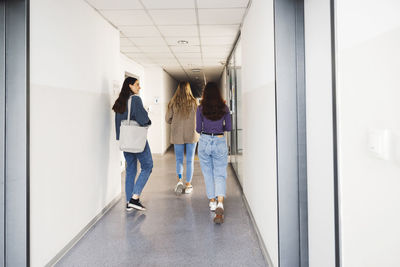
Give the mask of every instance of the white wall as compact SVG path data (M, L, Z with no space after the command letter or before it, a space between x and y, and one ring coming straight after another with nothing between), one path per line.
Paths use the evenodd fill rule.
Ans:
M243 98L244 138L244 166L243 189L265 244L274 266L278 266L278 237L277 214L276 155L275 104L274 45L273 0L253 0L243 25L241 38L242 46L242 74Z
M385 0L377 2L370 0L337 0L337 72L339 147L339 168L341 227L342 266L349 267L386 266L400 266L400 189L400 160L394 157L395 151L391 150L387 160L380 159L368 150L368 134L371 129L386 130L392 138L400 129L400 107L398 103L400 98L400 49L400 2L396 0ZM400 143L399 136L392 140L388 139L388 147L394 150L395 142ZM400 151L398 146L396 152Z
M146 86L142 88L144 105L150 108L149 116L152 121L152 125L149 129L148 135L148 139L152 153L159 154L164 154L166 150L170 145L170 130L169 126L165 121L165 115L168 103L171 98L173 93L176 89L177 83L173 78L160 67L145 67L146 82ZM158 103L156 103L155 99L158 99Z
M335 267L335 238L333 158L332 89L331 35L330 22L330 0L305 0L305 49L307 125L307 153L308 205L309 267Z
M122 74L120 68L119 33L82 0L59 1L43 0L33 0L30 4L30 71L31 88L30 93L30 200L31 214L30 218L31 266L44 266L61 250L109 203L121 193L118 144L115 140L114 117L111 107L114 100L113 87L121 82Z

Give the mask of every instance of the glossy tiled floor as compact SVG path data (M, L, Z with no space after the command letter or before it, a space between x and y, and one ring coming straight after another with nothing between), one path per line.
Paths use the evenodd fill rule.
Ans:
M208 201L205 195L205 187L198 160L195 163L195 171L193 179L194 192L190 195L175 196L173 189L176 182L175 171L175 162L173 152L171 151L163 156L155 156L153 172L142 194L142 202L148 209L144 212L125 212L123 200L113 207L55 266L63 266L167 266L266 266L254 229L244 205L239 187L230 168L228 168L227 191L227 198L225 204L225 223L221 225L215 225L212 220L214 215L208 210Z

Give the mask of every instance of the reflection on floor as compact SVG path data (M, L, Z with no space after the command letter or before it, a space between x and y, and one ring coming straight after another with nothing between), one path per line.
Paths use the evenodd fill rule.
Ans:
M212 220L214 214L209 211L207 199L205 195L205 187L198 160L195 161L195 170L193 180L194 192L190 195L175 196L173 189L176 182L174 153L170 151L163 156L154 156L154 167L153 172L142 194L142 201L148 210L144 212L125 212L125 204L123 200L111 209L55 266L63 266L157 266L267 266L262 255L253 226L244 205L239 187L229 166L228 168L227 195L225 206L225 222L221 225L215 225Z

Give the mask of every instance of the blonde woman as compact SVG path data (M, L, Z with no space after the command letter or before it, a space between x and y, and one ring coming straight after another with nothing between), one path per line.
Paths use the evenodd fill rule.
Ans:
M196 127L196 118L197 102L191 91L190 84L187 82L180 82L174 95L168 105L168 110L165 119L167 123L171 124L171 134L170 141L174 146L176 161L176 169L178 182L175 187L175 193L178 195L183 193L190 194L193 190L192 182L194 162L194 157L197 143L199 139L199 136L195 129ZM186 147L186 186L183 182L183 169L184 151Z

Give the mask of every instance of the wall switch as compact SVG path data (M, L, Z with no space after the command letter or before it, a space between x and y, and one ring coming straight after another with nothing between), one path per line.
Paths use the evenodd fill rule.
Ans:
M389 145L390 141L390 134L389 130L385 129L372 129L368 131L368 149L371 153L373 155L378 158L385 160L389 160L390 158L390 149Z
M159 104L159 100L160 102L159 98L160 97L154 97L154 104Z

